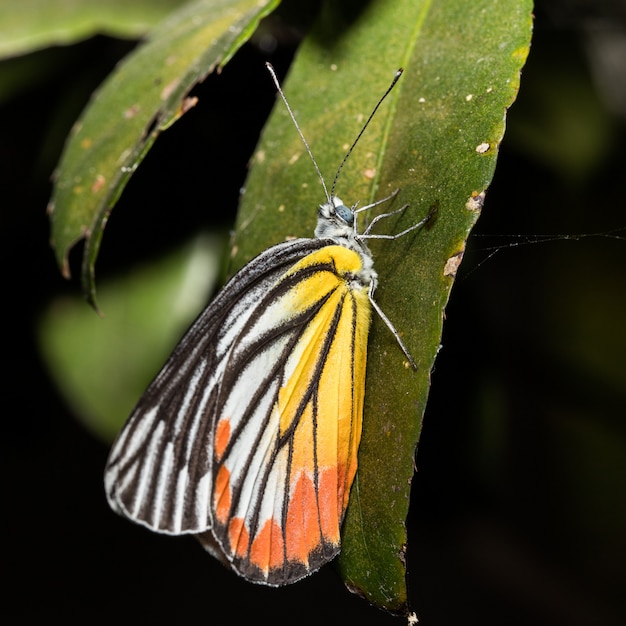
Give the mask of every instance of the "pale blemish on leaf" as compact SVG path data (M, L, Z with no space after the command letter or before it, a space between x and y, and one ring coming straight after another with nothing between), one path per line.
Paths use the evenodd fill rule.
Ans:
M463 249L458 252L447 259L445 263L443 272L444 276L451 277L455 277L458 269L462 261L464 254L465 249L465 245L463 245Z
M480 192L473 192L472 194L466 203L465 208L471 211L481 211L484 204L485 196L485 192L484 190Z

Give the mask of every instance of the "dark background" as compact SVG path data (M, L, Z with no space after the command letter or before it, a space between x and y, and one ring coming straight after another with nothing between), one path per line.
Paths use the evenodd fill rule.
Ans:
M626 49L626 10L617 3L542 1L537 5L535 36L518 101L511 110L496 174L451 298L418 455L409 523L408 564L411 602L423 624L614 625L626 621L626 336L624 155L626 88L623 53L611 72L611 51ZM3 276L3 434L1 442L5 584L0 617L10 623L219 623L382 624L403 623L348 594L330 566L299 584L278 591L253 586L228 573L189 538L166 538L145 531L110 513L102 491L102 471L109 446L81 427L53 386L39 354L35 330L39 315L54 296L80 288L61 279L48 243L49 231L45 210L51 191L50 178L70 127L93 90L134 44L99 36L71 47L51 49L3 62L0 71L13 71L24 79L0 99L1 245ZM219 77L211 77L198 90L200 104L160 138L125 191L107 231L98 270L100 277L115 273L165 243L180 240L208 220L223 228L232 223L248 160L275 95L262 66L268 55L248 44ZM282 44L271 58L280 71L286 68L295 46ZM543 234L574 235L612 234L525 244ZM148 215L158 215L149 239L138 236ZM208 144L224 146L218 155L203 149ZM172 183L155 188L151 181L165 179ZM207 189L207 170L214 173Z

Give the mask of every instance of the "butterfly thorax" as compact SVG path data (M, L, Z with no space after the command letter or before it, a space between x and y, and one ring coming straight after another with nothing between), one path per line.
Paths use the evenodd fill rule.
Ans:
M314 233L316 238L325 239L331 239L336 243L358 253L362 261L362 267L355 279L363 285L377 284L377 274L373 268L373 260L370 250L358 233L356 227L354 210L346 205L336 196L332 196L331 201L320 205L318 212L318 222Z

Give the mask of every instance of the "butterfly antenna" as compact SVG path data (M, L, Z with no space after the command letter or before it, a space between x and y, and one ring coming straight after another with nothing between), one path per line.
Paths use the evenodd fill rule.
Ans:
M382 103L394 87L403 72L403 68L399 68L396 73L389 87L379 100L356 138L344 157L336 173L331 189L331 198L334 194L334 191L340 174L344 166L358 142Z
M266 66L275 84L277 90L282 99L303 143L316 170L324 191L328 203L332 205L331 197L328 192L325 182L318 165L306 140L298 124L294 114L285 96L278 80L273 66L268 62L266 62Z

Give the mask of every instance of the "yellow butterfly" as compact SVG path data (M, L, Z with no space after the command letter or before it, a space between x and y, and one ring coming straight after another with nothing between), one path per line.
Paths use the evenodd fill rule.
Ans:
M365 128L401 74L400 69L343 160L329 194L318 167L280 87L271 65L267 66L321 179L327 199L320 207L315 237L284 242L267 249L238 272L199 316L145 392L112 447L105 473L105 487L110 506L117 512L153 530L170 534L194 534L211 553L249 581L276 586L292 583L320 568L339 552L341 527L356 469L362 423L368 334L373 307L393 332L408 360L415 364L392 325L372 298L378 281L366 240L373 238L394 239L423 225L431 216L396 235L371 235L371 228L384 214L374 219L363 233L357 233L357 214L394 197L398 193L361 209L347 207L333 192L338 175Z

